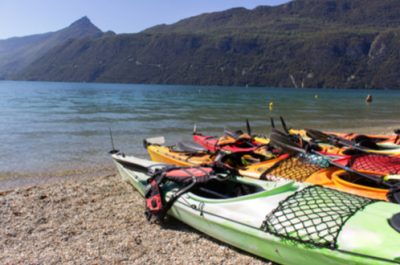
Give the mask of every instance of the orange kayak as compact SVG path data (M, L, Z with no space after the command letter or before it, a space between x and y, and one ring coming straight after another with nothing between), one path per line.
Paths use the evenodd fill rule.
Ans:
M348 193L380 200L388 200L387 197L388 190L380 187L373 183L366 181L366 180L351 174L341 169L329 168L316 173L307 178L306 181L313 184L320 185L343 191Z

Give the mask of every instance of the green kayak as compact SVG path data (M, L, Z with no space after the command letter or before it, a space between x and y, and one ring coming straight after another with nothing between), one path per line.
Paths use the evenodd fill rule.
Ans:
M240 177L227 177L206 182L192 188L177 199L168 211L169 215L216 239L271 261L283 264L400 264L400 244L399 221L400 205L369 199L339 192L331 189L284 180L273 182L247 179ZM150 189L148 168L157 168L161 170L167 166L120 153L115 153L111 155L122 178L131 184L144 197ZM179 184L168 182L160 187L160 193L164 201L170 201L179 189Z

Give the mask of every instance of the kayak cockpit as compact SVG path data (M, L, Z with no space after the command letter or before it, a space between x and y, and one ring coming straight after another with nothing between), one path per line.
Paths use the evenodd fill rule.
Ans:
M236 197L248 195L264 191L266 190L260 186L252 184L234 181L225 181L211 180L207 182L197 186L191 190L192 193L198 196L210 199L225 199L236 198Z
M296 182L288 180L283 180L274 182L270 182L250 179L232 177L224 181L212 180L206 183L200 185L196 185L188 194L191 199L198 201L216 203L222 202L223 203L239 201L265 197L282 193L291 192L296 190L299 188Z

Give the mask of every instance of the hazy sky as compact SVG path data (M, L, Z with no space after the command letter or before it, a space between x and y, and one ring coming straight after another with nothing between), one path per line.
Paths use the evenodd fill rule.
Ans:
M91 19L91 21L103 31L112 30L118 33L128 33L137 32L154 25L164 23L172 23L184 18L206 12L219 11L234 7L240 7L253 8L260 5L276 5L289 1L287 0L113 0L4 0L0 0L0 39L3 39L14 36L21 36L58 30L69 25L74 21L86 15Z

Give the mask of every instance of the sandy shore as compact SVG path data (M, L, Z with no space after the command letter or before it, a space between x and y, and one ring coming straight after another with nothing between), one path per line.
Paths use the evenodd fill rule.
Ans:
M269 264L267 262L216 241L173 219L169 219L167 227L162 228L156 224L149 224L144 217L144 200L130 186L122 181L116 173L80 179L59 179L55 182L0 192L0 264L163 264Z

